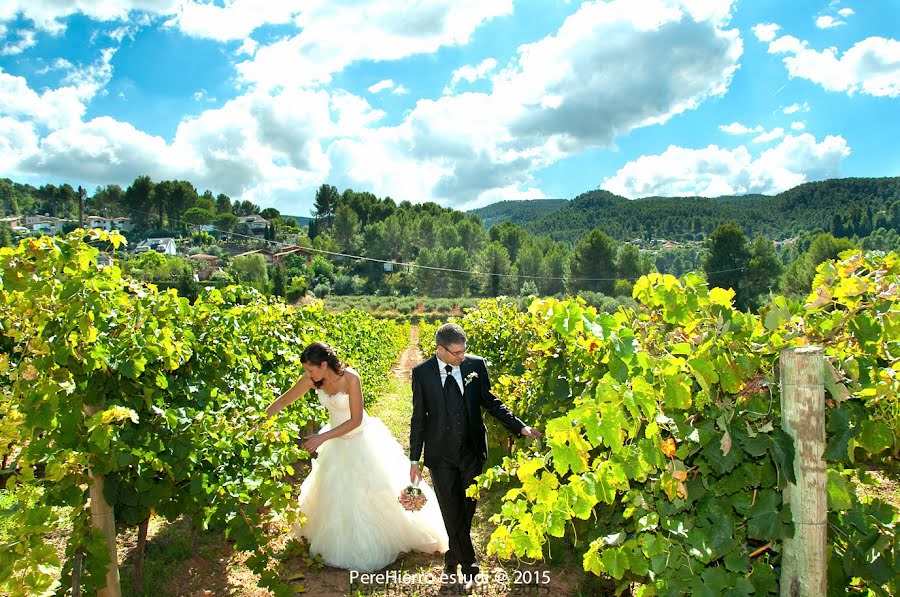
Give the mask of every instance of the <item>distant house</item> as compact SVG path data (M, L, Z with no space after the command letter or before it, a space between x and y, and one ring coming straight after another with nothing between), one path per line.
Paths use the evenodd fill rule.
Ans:
M273 263L276 263L290 255L299 255L304 257L309 265L312 260L315 253L308 249L297 246L289 246L274 254L272 258Z
M254 250L248 251L234 255L233 254L233 258L242 257L248 256L256 254L262 255L267 265L271 265L273 262L273 253L266 249L258 249Z
M201 264L198 268L196 276L198 281L208 280L214 272L219 269L219 262L217 256L200 253L188 256L187 259Z
M13 228L20 227L20 222L21 218L15 214L10 216L0 217L0 226L6 226L12 229Z
M108 231L114 230L125 231L131 231L133 228L129 218L125 217L115 217L109 218L101 216L88 216L85 220L85 226L88 228L99 228Z
M66 223L73 222L72 220L67 220L55 217L35 215L25 217L25 227L34 233L55 234L61 230Z
M197 254L189 255L186 259L197 261L201 261L206 262L206 266L214 267L218 266L218 257L212 255L199 253L201 254Z
M152 238L142 241L135 247L134 252L136 254L142 253L151 250L153 250L166 255L177 255L175 239L170 237L165 238Z
M266 229L269 225L269 221L256 214L246 216L240 216L238 219L238 225L247 225L253 234L257 234L264 233Z
M100 252L97 256L97 263L98 267L109 267L113 265L113 258L109 254Z

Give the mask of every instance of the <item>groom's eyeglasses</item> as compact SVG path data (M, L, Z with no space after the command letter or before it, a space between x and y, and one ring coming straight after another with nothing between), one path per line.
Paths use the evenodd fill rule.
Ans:
M457 351L451 351L447 346L441 345L441 347L445 349L444 350L452 355L457 358L464 356L466 352L465 348L461 350Z

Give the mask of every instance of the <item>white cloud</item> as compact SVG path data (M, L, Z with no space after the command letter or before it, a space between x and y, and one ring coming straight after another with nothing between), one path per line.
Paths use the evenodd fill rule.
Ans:
M761 23L752 27L752 31L759 41L765 42L769 42L775 39L777 33L780 29L780 25L769 23Z
M471 83L477 80L485 78L489 73L495 69L497 65L497 61L492 58L486 58L477 65L466 65L454 70L451 76L451 82L444 88L443 93L446 94L452 93L457 84L463 80Z
M176 14L180 6L184 4L184 0L105 0L101 2L86 2L82 0L6 0L0 4L0 22L9 22L19 17L33 21L37 28L54 35L62 33L66 27L64 19L75 14L82 14L93 20L105 22L126 20L132 11L144 11L161 15Z
M42 75L54 70L70 70L76 68L73 64L65 58L57 57L53 62L37 70L36 73Z
M37 151L38 137L34 129L30 124L22 122L10 117L0 117L0 172L7 172L15 169L22 157L33 155Z
M247 94L226 102L222 107L203 111L196 118L187 118L180 123L171 142L135 129L132 125L106 117L71 124L46 136L37 149L21 159L13 171L35 175L52 175L94 184L116 183L127 185L138 175L149 174L156 180L170 178L187 179L200 188L217 189L233 197L247 198L264 205L277 205L283 200L296 204L299 196L311 197L315 187L328 177L331 165L323 149L326 139L339 139L351 142L363 138L384 114L372 108L365 100L347 93L304 90L284 90L275 95L258 92ZM377 157L366 146L366 161Z
M795 131L801 131L805 130L806 126L805 122L799 121L795 121L791 123L791 129Z
M816 26L821 29L826 29L840 26L847 24L843 21L827 15L823 15L818 17L815 22Z
M95 62L85 66L76 66L64 59L57 59L48 69L68 70L62 81L62 87L46 90L39 94L30 88L25 78L8 74L0 67L0 116L12 116L52 130L79 123L86 110L86 104L105 88L112 75L111 60L115 52L112 47L100 51L100 56Z
M200 0L105 0L101 2L89 2L82 0L5 0L0 6L0 22L10 22L19 17L32 21L38 29L53 34L61 34L66 28L65 19L75 14L81 14L95 21L104 22L123 22L132 20L139 26L145 26L152 18L165 18L167 25L177 28L186 35L223 41L243 39L262 25L290 23L310 3L300 4L282 0L263 2L252 0L224 0L221 4ZM110 35L114 39L133 34L131 28L115 29Z
M738 135L763 132L765 130L761 125L751 128L738 122L734 122L727 125L720 125L719 129L727 134Z
M368 87L368 93L376 93L393 88L394 84L393 80L389 79L384 79Z
M399 85L398 85L392 90L392 94L397 95L403 95L407 94L411 91L403 85L401 84Z
M783 109L783 113L788 115L793 114L799 112L810 112L810 107L807 101L802 103L794 103L788 106Z
M88 66L76 67L65 61L70 66L68 74L63 79L62 83L74 85L78 89L85 100L89 100L108 84L112 76L111 60L116 52L116 48L107 48L100 51L100 57Z
M846 17L851 16L856 13L853 9L849 8L843 8L837 11L840 16Z
M248 37L243 40L242 44L236 52L236 55L240 55L245 54L252 57L255 53L259 45L254 39Z
M770 131L765 132L753 138L752 143L767 143L775 140L780 138L784 136L784 128L778 127Z
M21 120L30 121L54 129L79 122L85 111L85 106L77 90L71 86L44 91L41 95L29 88L25 78L4 73L0 68L0 116L10 116Z
M774 54L789 54L783 60L791 77L803 78L820 85L826 90L844 92L850 95L858 92L874 96L889 97L900 97L900 41L878 37L870 37L855 44L838 58L835 47L820 51L808 48L808 43L791 36L781 36L768 45L768 52Z
M216 97L210 97L206 89L202 88L196 92L192 94L192 99L196 102L207 102L211 103L216 101Z
M18 170L38 174L50 174L74 180L84 180L99 184L116 181L122 184L128 184L141 173L154 172L178 172L184 174L189 172L186 162L179 166L172 162L164 140L160 137L152 136L137 130L131 124L120 122L108 117L100 117L85 123L79 123L53 132L41 140L38 150L23 159L18 166Z
M301 31L296 35L259 48L253 58L236 66L244 83L263 89L287 87L307 87L330 81L333 74L342 71L347 65L360 60L380 61L400 59L419 54L436 52L441 47L466 44L475 30L489 20L513 12L512 0L485 2L478 0L436 0L408 5L382 0L315 0L307 3L294 21Z
M184 33L191 36L222 41L246 39L252 32L262 25L283 24L289 23L302 10L301 6L308 3L294 3L281 1L235 0L227 0L222 7L212 3L192 1L184 2L176 15L166 25L176 26Z
M0 51L0 55L8 56L21 54L22 52L36 44L35 31L31 30L18 30L19 39L17 42L5 44L3 48Z
M842 136L828 136L819 143L811 134L805 133L797 136L787 135L777 146L767 150L755 158L744 145L731 150L712 145L702 149L693 149L671 146L660 155L643 156L626 164L615 175L604 180L600 187L615 193L632 198L651 196L715 196L754 193L775 194L802 183L839 176L841 161L849 155L850 149Z

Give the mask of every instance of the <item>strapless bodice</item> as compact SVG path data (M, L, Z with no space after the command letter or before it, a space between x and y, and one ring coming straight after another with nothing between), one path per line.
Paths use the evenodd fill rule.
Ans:
M330 428L334 428L351 418L349 402L349 394L346 392L339 392L334 394L330 394L320 387L316 392L321 403L325 406L329 413L329 422ZM349 437L354 436L361 432L368 416L364 410L363 417L363 425L340 437Z

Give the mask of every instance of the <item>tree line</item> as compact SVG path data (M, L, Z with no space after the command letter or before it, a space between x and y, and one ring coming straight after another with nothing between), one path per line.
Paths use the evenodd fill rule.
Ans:
M900 230L900 177L888 178L857 178L837 179L803 184L773 196L751 195L712 198L698 197L654 197L630 200L607 191L597 190L582 194L570 201L501 202L476 210L488 226L501 221L514 221L529 231L573 243L593 229L599 229L619 240L648 240L662 238L681 241L706 239L719 225L734 221L751 237L761 235L777 240L792 238L802 232L816 229L841 237L866 237L880 230L886 232Z
M279 211L273 208L263 209L249 200L234 200L222 193L215 195L209 189L200 194L191 182L180 180L166 180L155 182L148 176L139 176L125 189L116 184L98 186L90 197L80 186L77 190L67 183L59 185L46 184L39 187L15 182L9 179L0 179L0 215L44 215L65 219L78 220L80 214L108 217L128 217L137 231L184 230L196 225L213 225L218 229L231 232L237 230L239 217L257 214L272 222L274 226L297 227L296 219L281 218Z
M504 221L488 228L478 214L485 211L462 212L429 202L415 204L324 184L316 190L309 225L301 227L296 218L207 190L200 195L188 181L154 181L143 175L125 189L113 184L99 187L85 201L85 214L127 215L138 230L182 229L191 224L212 224L215 235L194 235L191 252L213 253L228 262L230 255L224 248L241 215L259 214L273 224L257 243L274 251L288 243L307 247L319 254L309 263L299 254L268 267L258 254L232 264L218 281L246 283L293 300L310 291L317 296L354 294L443 297L577 294L589 297L630 297L634 280L652 271L677 275L702 270L713 284L736 289L738 307L754 309L772 292L807 293L817 264L852 246L889 250L897 248L898 179L853 179L806 185L774 197L742 197L725 200L661 199L630 201L605 192L591 192L558 208L551 201L525 207L535 214L546 213L539 220ZM0 213L45 213L69 218L78 212L78 192L69 185L32 187L0 179ZM830 226L787 227L792 237L767 236L747 213L756 214L762 223L776 221L772 215L762 216L777 200L779 213L793 213L795 222L821 222L821 206L831 205L842 196L848 207L829 216ZM133 265L151 277L170 270L188 286L188 270L145 259ZM673 221L697 231L675 243L662 244L659 239ZM581 233L558 238L561 225L578 231L586 222L599 224ZM623 240L642 218L644 236ZM711 228L728 205L733 218ZM847 237L848 232L862 233L878 224L868 235ZM515 220L515 207L500 206ZM545 229L535 230L536 223L544 223ZM734 205L747 205L743 212Z

